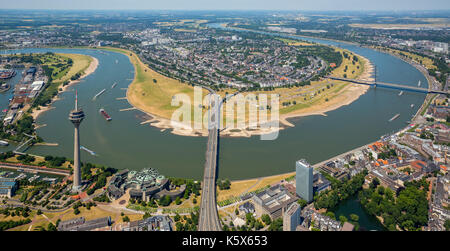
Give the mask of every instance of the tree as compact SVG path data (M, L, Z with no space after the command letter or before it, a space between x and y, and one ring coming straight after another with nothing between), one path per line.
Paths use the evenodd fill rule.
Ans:
M344 215L340 215L342 216L339 216L339 221L343 223L347 222L348 220Z
M375 180L374 178L370 184L370 188L372 189L375 189L380 183L379 179L377 178L375 178Z
M47 231L57 231L57 229L55 225L54 225L50 222L47 227Z
M329 211L326 213L326 216L330 217L331 219L336 220L335 214L333 212Z
M259 230L263 228L263 223L259 220L257 220L254 225L255 230Z
M268 229L270 231L282 231L283 229L283 220L281 218L277 218L279 219L274 220L270 225Z
M122 218L123 222L129 222L130 220L128 216L125 216Z
M175 227L176 227L176 231L184 231L184 228L182 223L180 222L176 222Z
M450 219L447 219L444 224L444 226L446 230L446 231L450 231Z
M231 182L227 179L223 180L220 180L218 183L219 189L222 190L226 190L230 189L231 185Z
M350 214L350 219L354 222L358 222L359 220L359 216L355 214Z
M266 225L270 225L271 223L271 219L269 215L265 214L264 213L261 217L261 219L264 223Z
M303 208L307 205L307 201L303 199L300 199L296 202L301 206L299 207Z
M166 206L170 205L170 204L172 201L170 197L171 196L165 195L167 196L162 196L164 197L160 198L159 203L161 206Z

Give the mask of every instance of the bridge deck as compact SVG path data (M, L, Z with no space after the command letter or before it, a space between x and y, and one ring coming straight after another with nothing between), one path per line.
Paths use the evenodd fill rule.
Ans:
M369 81L353 79L334 77L328 77L329 79L348 82L372 86L381 87L400 90L418 92L425 93L429 93L442 94L449 95L450 93L449 91L444 91L432 90L425 88L420 87L403 85L399 84L389 83Z

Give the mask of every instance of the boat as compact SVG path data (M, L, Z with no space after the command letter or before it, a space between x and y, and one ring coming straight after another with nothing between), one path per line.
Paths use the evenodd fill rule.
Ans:
M412 108L416 105L413 104L411 104L410 107Z
M0 141L0 146L8 146L9 144L9 142L1 140Z
M43 181L48 182L53 184L56 183L57 179L57 178L44 177L42 180Z
M401 115L399 114L397 114L388 121L391 122L396 119Z
M118 62L117 58L115 61L116 65Z
M41 177L39 175L35 175L28 179L29 182L32 182L38 179L39 178Z
M96 153L94 151L90 150L83 146L80 147L80 148L85 151L94 156L96 156Z
M100 109L99 111L107 121L111 121L112 119L106 112L104 109Z
M106 91L106 89L103 89L103 90L96 94L93 98L94 101L95 99Z
M115 87L117 84L118 83L114 83L111 87L111 89Z
M7 79L14 77L16 75L16 71L11 69L12 70L7 70L3 69L1 70L0 71L0 79L4 80Z
M26 175L22 173L13 179L15 180L15 181L24 179L25 177L26 179Z
M419 80L418 85L420 88L421 85L421 81Z
M403 91L402 91L397 95L399 96L403 95Z

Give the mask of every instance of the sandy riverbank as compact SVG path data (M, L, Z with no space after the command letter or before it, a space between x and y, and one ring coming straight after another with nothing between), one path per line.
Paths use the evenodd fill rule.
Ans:
M66 85L64 87L62 82L58 88L58 94L53 97L50 103L46 106L41 106L37 107L40 109L34 108L31 114L31 115L35 121L38 117L38 116L45 112L54 108L55 107L52 107L53 102L57 101L58 99L58 95L63 92L64 92L70 87L78 83L84 78L93 73L97 68L99 64L99 62L97 58L90 56L88 56L92 58L90 65L84 70L84 74L78 79L76 80L72 80Z
M348 83L342 83L346 85L327 102L322 103L286 114L280 115L279 123L279 127L271 128L264 128L252 129L246 128L238 129L226 128L221 131L221 136L232 137L248 137L272 133L289 127L295 126L287 120L288 118L316 115L321 115L326 116L325 113L350 104L366 93L369 88L369 86ZM174 123L169 119L152 113L141 108L142 104L137 100L129 95L132 84L129 85L127 92L127 101L135 108L146 114L151 118L141 123L142 124L148 124L151 126L158 128L162 131L170 130L174 134L184 136L207 136L208 132L207 128L201 129L193 129L181 124ZM358 55L364 62L364 72L357 78L363 80L371 80L371 76L373 72L373 67L369 60L359 55ZM131 59L131 54L125 54ZM145 66L143 66L148 70L152 70Z
M282 125L289 126L293 127L294 125L287 120L290 118L308 116L315 115L319 115L326 116L326 112L332 111L344 106L351 104L364 94L365 94L370 87L366 85L352 84L347 84L338 94L329 101L321 104L280 116L280 122ZM367 58L359 56L364 62L364 72L356 79L369 81L373 81L372 75L374 70L373 66Z

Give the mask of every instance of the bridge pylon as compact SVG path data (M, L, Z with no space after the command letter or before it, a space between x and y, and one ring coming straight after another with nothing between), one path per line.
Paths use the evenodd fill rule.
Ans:
M374 65L374 86L375 90L377 86L377 67L378 66Z

